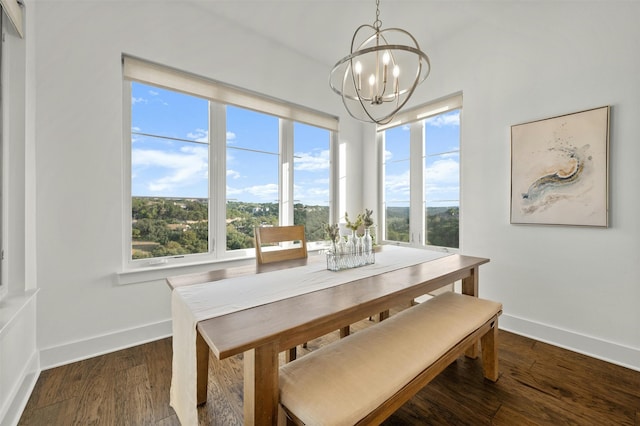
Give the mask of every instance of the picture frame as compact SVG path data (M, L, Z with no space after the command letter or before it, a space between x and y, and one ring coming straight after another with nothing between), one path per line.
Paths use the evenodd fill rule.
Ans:
M608 179L610 106L596 108L511 126L511 224L533 224L608 227Z

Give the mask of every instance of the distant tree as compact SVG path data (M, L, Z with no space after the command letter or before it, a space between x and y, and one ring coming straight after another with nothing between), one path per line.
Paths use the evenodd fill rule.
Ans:
M459 207L449 207L445 208L427 208L427 244L444 247L459 248Z
M177 242L173 241L169 241L166 245L159 246L153 249L152 253L153 257L160 257L181 255L189 253Z
M386 213L387 213L386 224L386 238L391 241L408 242L410 241L409 236L409 207L388 207Z
M252 238L245 234L237 231L236 228L229 224L226 229L227 231L227 249L230 250L243 249L255 247L254 246L253 238Z
M132 226L133 229L132 236L134 231L138 235L140 240L144 240L156 242L164 245L169 239L169 234L166 222L161 220L145 219L147 218L136 221Z

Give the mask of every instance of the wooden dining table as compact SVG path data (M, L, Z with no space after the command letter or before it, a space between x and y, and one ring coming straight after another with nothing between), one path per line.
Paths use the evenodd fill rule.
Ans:
M354 279L344 279L340 284L288 297L279 298L252 306L226 311L219 315L196 321L195 343L197 404L206 403L209 351L220 360L244 353L244 424L249 425L273 425L277 424L278 404L279 353L290 348L411 301L418 297L460 280L462 293L478 297L479 267L490 259L456 254L437 253L427 255L411 264L388 268L384 270L362 267ZM292 285L312 274L325 278L326 273L338 277L346 271L334 272L321 269L326 257L322 255L310 255L307 259L289 261L278 264L252 265L168 278L167 282L174 292L189 286L197 285L207 289L207 295L215 295L215 286L222 282L230 285L244 277L259 286L275 271L290 269L288 276L293 277ZM182 407L173 400L185 396L178 392L174 395L174 385L172 381L172 403L183 425L193 422L179 411L195 410L195 407ZM389 252L395 255L409 253L415 256L415 248L384 247L375 255L382 261ZM176 315L174 310L174 380L179 380L182 373L176 370L176 353L184 348L176 346ZM475 358L479 352L477 343L466 355Z

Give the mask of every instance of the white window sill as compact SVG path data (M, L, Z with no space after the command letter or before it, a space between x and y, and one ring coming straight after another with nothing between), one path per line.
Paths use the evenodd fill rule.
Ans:
M189 263L171 264L161 264L157 266L152 266L128 270L117 273L118 280L118 284L123 285L142 283L152 281L164 280L168 277L178 275L201 272L216 269L220 269L232 266L240 266L246 264L255 262L255 258L240 257L242 258L232 258Z
M5 329L7 329L22 310L35 296L40 289L34 289L14 294L8 293L0 302L0 336L4 333Z
M240 256L233 258L228 258L187 263L161 263L156 266L150 266L126 270L117 273L117 284L122 285L136 284L146 282L164 280L168 277L178 275L202 272L230 267L241 266L255 262L255 257ZM309 245L308 250L309 254L320 252L326 248L324 245Z

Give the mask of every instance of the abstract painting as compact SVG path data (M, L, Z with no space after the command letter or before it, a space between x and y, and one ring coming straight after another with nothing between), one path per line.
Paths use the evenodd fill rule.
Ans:
M606 227L608 223L608 163L610 106L606 106L589 110L512 126L511 133L511 224L544 224L593 226Z

